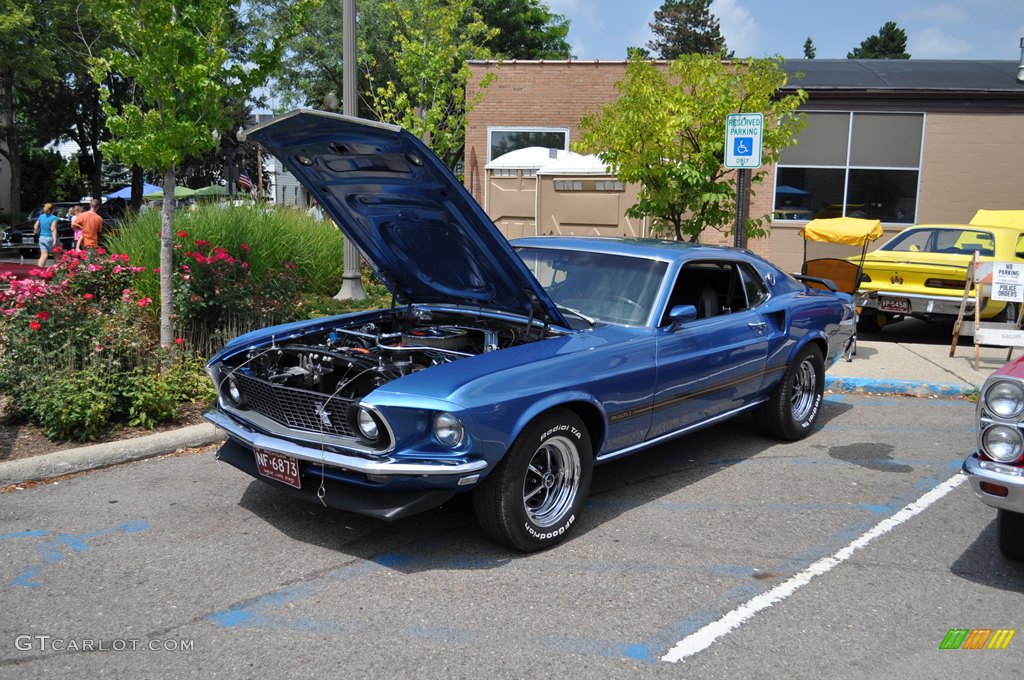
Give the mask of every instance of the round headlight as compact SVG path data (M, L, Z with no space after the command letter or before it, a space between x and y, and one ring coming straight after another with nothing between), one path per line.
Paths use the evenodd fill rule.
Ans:
M453 448L457 446L462 442L464 435L464 427L462 422L456 415L446 412L441 412L436 415L434 419L434 432L435 436L440 443L446 447Z
M1019 382L1012 381L1002 381L994 383L985 393L985 405L996 417L1009 419L1019 417L1024 410L1024 389Z
M244 402L244 398L240 388L234 377L230 376L225 381L224 385L225 389L225 395L230 403L235 406L242 406Z
M359 408L356 415L356 424L362 436L370 441L376 441L380 435L380 430L377 421L374 417L367 409Z
M986 429L982 436L982 446L986 455L998 462L1009 463L1016 461L1024 451L1024 441L1018 428L1002 425L995 425Z

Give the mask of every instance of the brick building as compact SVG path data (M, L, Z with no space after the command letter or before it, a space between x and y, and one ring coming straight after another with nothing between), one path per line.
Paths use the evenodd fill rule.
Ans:
M800 266L803 243L795 233L812 216L854 215L880 218L888 234L914 223L966 223L978 208L1017 209L1024 207L1020 191L1024 141L1024 83L1017 81L1018 63L1009 61L855 60L793 60L783 65L791 77L787 88L803 87L810 97L802 108L809 118L796 146L786 149L751 203L751 215L773 214L771 237L749 243L751 248L789 270ZM488 184L487 164L504 153L529 146L568 149L577 136L580 117L618 96L614 84L624 77L625 62L617 61L471 62L473 76L466 97L473 97L485 72L496 73L480 105L469 114L466 133L465 184L485 209ZM713 243L718 232L705 233ZM602 233L596 228L577 233ZM536 233L548 233L535 224Z

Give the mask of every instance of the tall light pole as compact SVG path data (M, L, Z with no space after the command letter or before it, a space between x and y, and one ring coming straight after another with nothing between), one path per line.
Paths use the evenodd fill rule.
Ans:
M343 0L343 113L348 116L357 116L356 73L356 0ZM346 237L344 248L344 265L342 286L335 298L340 300L351 299L363 299L367 296L361 284L360 271L361 254L351 239Z

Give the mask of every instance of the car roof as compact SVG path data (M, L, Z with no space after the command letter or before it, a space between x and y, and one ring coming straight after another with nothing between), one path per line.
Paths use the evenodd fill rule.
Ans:
M720 258L726 255L739 255L741 259L757 259L757 256L749 251L735 248L672 240L623 237L546 236L516 238L511 241L512 247L536 247L569 249L652 258L675 261L682 261L706 258Z

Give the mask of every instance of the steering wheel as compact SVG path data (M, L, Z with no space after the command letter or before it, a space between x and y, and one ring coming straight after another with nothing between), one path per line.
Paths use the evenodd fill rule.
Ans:
M619 295L609 296L611 300L625 303L633 307L637 310L641 312L645 311L642 305L627 297Z

